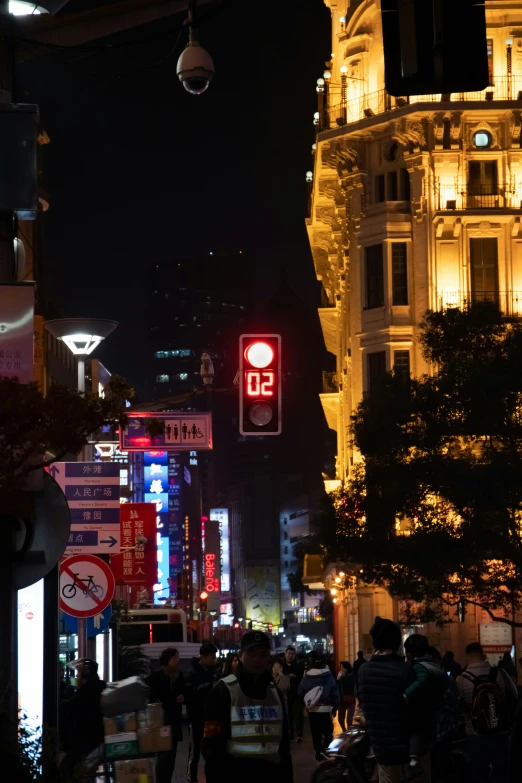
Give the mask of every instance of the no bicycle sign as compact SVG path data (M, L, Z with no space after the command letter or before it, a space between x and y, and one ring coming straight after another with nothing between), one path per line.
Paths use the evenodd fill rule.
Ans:
M93 555L83 554L73 556L66 559L60 564L60 607L63 612L77 618L88 618L99 614L108 607L112 600L115 588L115 579L109 566L103 560Z

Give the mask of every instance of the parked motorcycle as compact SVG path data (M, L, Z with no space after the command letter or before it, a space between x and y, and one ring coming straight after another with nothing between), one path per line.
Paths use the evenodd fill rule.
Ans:
M325 754L325 760L319 763L311 778L311 783L370 783L378 778L378 771L375 757L372 751L367 730L360 726L353 726L333 740Z

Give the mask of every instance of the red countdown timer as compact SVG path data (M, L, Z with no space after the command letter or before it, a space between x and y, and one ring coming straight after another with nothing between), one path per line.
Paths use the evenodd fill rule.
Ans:
M281 336L272 334L248 334L240 336L240 432L244 435L276 435L281 433Z

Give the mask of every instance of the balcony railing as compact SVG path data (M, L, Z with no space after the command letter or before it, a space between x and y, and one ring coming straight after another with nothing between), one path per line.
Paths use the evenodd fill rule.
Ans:
M439 291L437 297L439 309L458 308L464 310L469 308L474 304L482 302L489 302L496 303L504 315L518 317L522 316L522 291L511 291L503 292L491 290L493 291L479 291L475 292L459 291Z
M339 385L337 375L337 373L333 372L323 372L322 377L322 394L331 394L339 392Z
M441 210L457 211L462 210L475 210L520 209L522 205L522 186L514 182L504 187L497 187L489 185L469 185L465 186L453 185L436 185L436 209Z
M342 126L410 104L423 103L440 103L468 101L479 102L512 101L522 101L522 76L504 76L492 78L493 84L489 86L483 91L475 92L395 97L391 96L383 89L375 92L362 95L354 99L342 99L342 88L338 85L329 85L328 97L325 101L324 108L319 117L319 131Z

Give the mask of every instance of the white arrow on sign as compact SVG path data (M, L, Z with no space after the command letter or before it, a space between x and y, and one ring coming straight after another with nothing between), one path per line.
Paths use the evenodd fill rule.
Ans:
M132 419L129 423L128 427L136 430L141 428L141 424L139 420L137 419Z
M98 614L93 617L94 629L99 629L100 627L100 622L103 618L105 616L101 613Z

